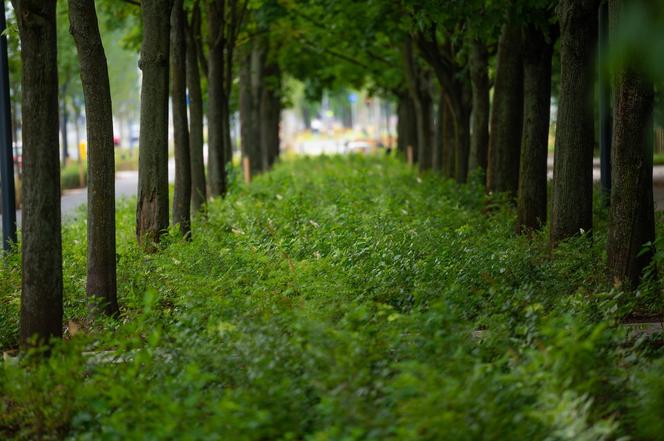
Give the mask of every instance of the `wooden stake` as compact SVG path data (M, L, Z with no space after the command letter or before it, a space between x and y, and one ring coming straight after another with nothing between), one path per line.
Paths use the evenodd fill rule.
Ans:
M408 145L406 150L407 156L407 162L409 165L413 165L414 161L414 155L413 146L409 145Z
M249 184L251 182L251 178L250 159L246 156L242 158L243 171L245 183Z

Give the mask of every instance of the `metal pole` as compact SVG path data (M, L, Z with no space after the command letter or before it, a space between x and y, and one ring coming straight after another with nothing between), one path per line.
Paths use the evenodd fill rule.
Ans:
M8 251L13 243L17 242L16 227L16 208L12 143L9 82L9 75L7 41L7 37L3 35L0 38L0 183L2 195L2 220L3 250ZM0 32L4 32L6 28L5 5L4 0L0 4Z
M600 131L599 136L600 140L600 179L602 199L605 206L610 205L611 185L611 153L612 131L611 91L610 80L608 77L606 62L608 46L608 2L604 1L600 4L598 18L598 25L599 33L598 37L599 55L599 119Z

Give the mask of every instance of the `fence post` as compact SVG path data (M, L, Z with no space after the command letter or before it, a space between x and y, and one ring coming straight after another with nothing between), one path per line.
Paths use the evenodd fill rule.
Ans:
M245 156L242 159L243 172L244 178L245 183L248 184L251 182L251 176L250 161L249 157Z

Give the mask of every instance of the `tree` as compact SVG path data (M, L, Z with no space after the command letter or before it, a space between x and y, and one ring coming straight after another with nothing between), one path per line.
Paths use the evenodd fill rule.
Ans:
M169 222L168 165L168 113L169 77L170 16L173 0L143 0L141 4L143 17L143 37L139 65L143 73L141 97L139 148L139 180L137 210L136 232L139 243L147 250L154 250L154 244L158 243Z
M639 60L622 58L614 82L614 103L611 188L607 248L609 276L612 283L630 289L636 289L646 268L653 258L654 246L643 250L643 246L655 241L655 229L652 174L652 142L653 84L641 70ZM623 12L625 2L621 0L611 0L609 4L612 28L617 25Z
M185 23L186 41L186 67L187 87L189 94L189 140L191 167L192 196L191 201L192 211L197 212L203 208L207 198L203 148L203 100L201 86L201 77L199 67L199 61L197 39L200 39L201 25L200 3L196 0L193 5L190 24Z
M245 44L239 73L240 81L239 103L241 130L242 148L242 157L249 159L250 171L252 176L264 170L260 137L261 131L260 108L260 101L264 85L263 77L263 67L266 56L266 48L262 41L256 40Z
M172 83L172 107L175 155L175 179L173 203L173 224L178 226L183 237L189 238L191 234L190 216L191 204L191 167L187 110L187 98L186 89L187 85L186 72L185 16L182 0L175 0L173 6L171 14L171 61Z
M519 165L523 110L523 66L521 54L522 31L513 11L509 11L507 21L503 24L498 47L496 73L493 102L490 119L490 130L489 153L486 184L488 192L508 192L513 198L517 194L519 178Z
M260 98L260 119L261 123L260 134L261 149L264 156L263 162L267 169L271 168L277 159L280 153L280 123L282 106L281 85L281 69L278 63L275 59L275 52L270 44L263 69L263 73L262 77L264 82Z
M209 149L208 176L211 196L223 196L227 190L226 165L232 160L232 153L230 133L230 113L229 104L233 75L233 62L236 43L248 6L248 0L244 0L240 5L240 0L208 0L207 16L208 28L208 142Z
M546 223L547 209L547 171L549 122L550 114L552 61L553 47L557 31L556 27L538 23L531 23L524 28L523 49L524 79L524 109L517 207L517 233L523 233L538 229Z
M22 265L22 285L20 327L21 346L48 343L50 338L62 336L63 301L60 191L58 93L56 12L56 0L14 0L21 44L22 75L23 173Z
M593 111L594 69L594 57L597 35L597 13L599 0L561 0L558 9L561 35L560 39L561 67L560 90L556 133L550 238L551 244L555 246L560 241L592 228L592 179L594 139Z
M98 309L109 315L117 315L119 311L117 302L116 281L115 199L115 180L112 103L106 57L99 30L94 0L69 0L69 9L70 31L74 38L79 56L80 70L85 102L87 122L88 158L88 240L87 249L88 265L86 290L93 311Z
M486 172L488 161L489 127L490 103L489 94L490 86L488 72L488 52L484 43L477 39L473 39L470 44L470 50L469 63L472 92L472 101L471 124L472 129L470 141L470 149L469 170L479 168Z
M401 92L398 96L397 115L398 119L397 132L398 137L397 142L397 150L405 157L407 150L409 146L413 148L417 147L417 131L414 104L408 92Z
M412 41L408 36L403 47L403 61L405 72L406 81L412 102L414 106L417 135L417 144L414 148L413 153L413 158L418 164L421 171L430 170L433 165L434 139L433 118L433 100L431 94L431 81L430 74L423 67L419 66L413 48Z

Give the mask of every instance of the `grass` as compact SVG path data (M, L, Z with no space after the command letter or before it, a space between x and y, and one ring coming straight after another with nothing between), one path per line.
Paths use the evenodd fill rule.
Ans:
M627 436L644 440L660 440L664 431L664 355L656 337L632 339L618 322L636 301L640 309L661 310L660 293L655 282L631 296L607 288L604 275L605 213L598 207L593 241L585 236L565 243L550 256L544 232L530 240L513 236L514 210L500 201L487 201L479 185L460 186L432 175L417 176L414 170L391 158L351 156L290 159L246 187L235 179L226 200L211 203L207 217L194 220L193 243L182 242L172 230L161 252L145 256L137 250L133 234L134 201L121 202L118 215L119 292L123 318L92 323L85 318L85 223L79 222L64 226L64 254L66 338L47 362L36 363L31 357L0 367L0 439L76 439L365 440L603 440ZM15 348L20 285L19 256L13 255L0 273L0 347ZM83 351L114 351L117 363L97 362Z

